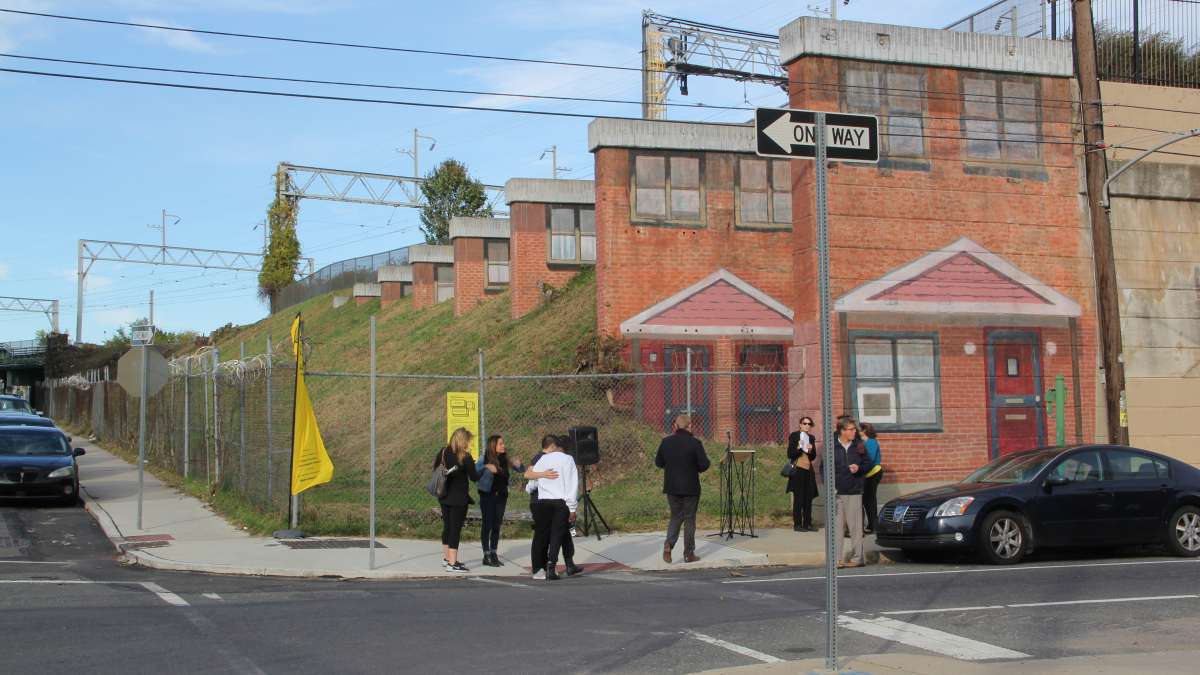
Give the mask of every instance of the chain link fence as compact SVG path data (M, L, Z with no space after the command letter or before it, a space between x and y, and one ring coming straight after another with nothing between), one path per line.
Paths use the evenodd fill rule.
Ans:
M677 415L692 412L694 433L704 442L713 467L703 477L700 526L717 529L720 521L720 485L718 464L726 448L756 451L756 518L759 526L790 521L790 502L777 468L785 461L784 443L789 431L788 397L800 378L785 372L754 370L731 372L637 372L614 375L567 374L509 375L488 373L481 358L473 374L376 373L376 409L370 407L371 373L306 370L306 380L327 449L335 466L333 481L302 493L299 525L310 534L366 534L370 525L371 446L376 446L376 531L383 535L435 538L440 530L438 503L424 491L432 463L447 435L447 393L468 391L480 395L481 448L490 434L503 435L511 457L529 462L545 434L565 435L572 426L594 426L599 432L600 462L588 469L588 487L597 508L614 531L661 529L669 512L661 492L662 473L653 463L658 444ZM147 463L206 492L220 509L237 508L243 521L249 515L264 531L287 523L295 373L290 355L276 349L274 354L222 361L213 350L174 360L168 384L147 402ZM99 443L135 458L137 446L137 401L113 381L87 382L81 379L46 383L53 417L78 432L91 433ZM521 492L524 480L516 478L509 510L514 531L529 527Z

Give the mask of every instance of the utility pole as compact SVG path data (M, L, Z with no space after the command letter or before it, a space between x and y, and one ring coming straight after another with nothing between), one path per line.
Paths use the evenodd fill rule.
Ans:
M1074 0L1072 7L1072 37L1076 75L1079 83L1083 119L1084 157L1096 283L1100 343L1105 379L1105 404L1109 442L1117 444L1128 445L1128 432L1125 411L1125 379L1118 288L1109 215L1103 204L1107 168L1104 144L1101 94L1096 57L1092 5L1091 0Z
M151 229L159 229L161 232L161 249L160 253L162 262L165 262L167 258L167 235L168 225L167 221L168 217L176 219L172 224L177 224L182 221L180 217L168 213L165 209L161 209L161 223L156 225L152 224L146 226Z
M149 292L149 313L148 320L150 326L154 326L154 292L152 288Z
M539 161L545 158L547 154L551 154L552 168L552 179L558 179L558 171L568 172L572 169L565 167L560 167L557 162L557 145L553 145L549 148L544 150L539 157Z

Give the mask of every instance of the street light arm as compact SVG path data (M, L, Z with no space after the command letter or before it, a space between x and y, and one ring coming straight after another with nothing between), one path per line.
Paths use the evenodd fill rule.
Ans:
M1110 210L1111 203L1109 185L1117 178L1128 169L1150 155L1167 146L1188 138L1200 136L1200 127L1182 132L1173 132L1173 137L1154 146L1144 151L1120 167L1107 179L1103 185L1101 199L1101 206L1106 210Z

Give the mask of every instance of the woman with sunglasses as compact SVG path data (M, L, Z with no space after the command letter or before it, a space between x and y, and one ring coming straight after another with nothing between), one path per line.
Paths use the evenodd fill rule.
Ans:
M812 462L816 459L815 440L812 435L814 423L811 417L805 416L800 419L799 429L789 435L786 454L794 469L788 479L786 491L793 494L793 530L799 532L817 530L812 521L812 503L817 494L817 486Z

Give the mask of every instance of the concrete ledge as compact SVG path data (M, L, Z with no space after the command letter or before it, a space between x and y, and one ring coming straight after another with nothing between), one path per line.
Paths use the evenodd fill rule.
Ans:
M412 270L410 265L395 265L380 267L377 272L377 283L396 282L412 282Z
M596 119L588 125L588 140L590 152L605 147L749 153L755 153L754 125L722 124L691 122L674 122L650 120Z
M352 295L356 298L371 297L380 297L382 293L381 285L377 283L359 282L354 284Z
M412 246L409 250L409 261L410 265L417 263L454 263L453 247L449 245L433 245L423 244Z
M334 309L344 306L349 301L350 297L348 296L333 296L332 301L332 305Z
M510 205L517 202L575 204L595 204L594 182L589 180L570 180L523 178L512 178L505 183L505 191L506 203Z
M477 238L508 239L511 233L510 223L509 219L481 217L466 217L456 216L451 219L449 226L449 235L451 239L471 237Z
M1072 48L1070 41L1038 39L882 24L801 17L780 29L780 63L787 64L806 55L860 60L1063 77L1073 76Z

